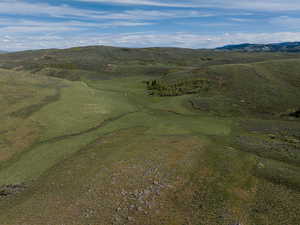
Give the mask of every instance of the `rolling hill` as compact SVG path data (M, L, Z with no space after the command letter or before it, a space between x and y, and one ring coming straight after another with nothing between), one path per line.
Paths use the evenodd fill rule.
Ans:
M92 46L62 50L45 50L11 53L0 56L0 177L0 223L12 225L28 224L137 224L154 225L169 224L276 225L297 224L300 220L300 166L300 77L299 73L300 55L293 53L248 52L219 52L212 50L199 50L168 48L135 49Z

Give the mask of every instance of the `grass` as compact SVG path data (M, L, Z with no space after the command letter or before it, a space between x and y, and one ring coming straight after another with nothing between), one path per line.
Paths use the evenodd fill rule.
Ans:
M46 106L30 118L38 124L45 132L40 133L40 144L38 143L25 153L16 158L14 163L9 162L9 166L2 170L0 177L2 184L13 183L22 183L36 178L46 171L62 159L79 150L83 147L91 142L100 135L111 132L132 127L145 127L149 129L145 134L154 135L179 135L196 134L219 135L225 135L230 133L230 121L216 118L193 116L185 117L167 111L163 112L159 110L143 109L129 104L130 98L127 102L123 100L123 93L107 92L92 89L80 83L76 83L62 91L60 100ZM103 126L92 130L88 129L103 123L108 119L124 114L124 116L111 121ZM92 103L102 111L93 110L89 112L90 116L85 114L87 106ZM115 80L106 82L115 82ZM72 135L77 133L79 135Z
M24 191L0 198L0 223L12 225L27 224L147 224L151 225L172 224L231 224L240 223L245 225L264 224L297 224L299 220L299 173L298 158L300 126L298 120L286 121L274 114L296 105L299 93L297 83L299 76L294 73L298 59L229 65L217 65L226 60L227 53L215 53L200 51L181 50L185 60L179 65L179 56L170 56L158 63L156 59L178 51L173 49L145 49L141 50L96 48L91 47L86 49L78 48L64 51L48 50L46 56L35 61L42 64L44 60L50 60L52 54L59 56L57 60L76 59L77 55L90 52L92 58L99 54L115 60L111 64L122 61L123 57L131 53L132 58L122 65L118 64L104 76L101 71L97 72L83 68L68 70L67 76L58 68L59 76L53 76L44 70L34 74L22 71L0 70L0 107L5 109L0 113L0 185L22 184L26 187ZM150 96L146 88L145 81L159 79L171 82L182 77L190 79L201 77L212 79L222 75L227 85L223 88L200 93L166 97ZM248 62L292 56L288 54L266 54L243 55L241 61ZM204 69L192 66L199 58L189 63L188 58L195 54L215 59L202 61L206 64L214 64ZM17 53L13 57L42 57L46 51ZM241 53L230 53L230 60L236 62ZM11 60L12 55L3 55L0 60ZM147 55L139 61L141 52ZM114 75L123 71L124 75ZM158 51L163 56L156 56ZM289 149L283 151L282 146Z
M287 60L271 61L247 64L237 64L212 66L205 68L198 68L190 70L184 70L179 73L171 73L159 80L154 80L162 84L154 86L154 94L163 95L190 95L193 106L196 109L214 113L221 116L236 115L241 115L245 116L253 114L256 118L260 116L267 117L271 117L295 108L299 108L299 88L298 84L300 80L299 76L294 73L298 70L298 60L292 60ZM206 85L203 81L207 81Z
M58 136L79 132L93 127L107 119L128 111L135 111L134 107L127 103L126 99L113 93L107 93L89 88L83 83L78 82L73 84L71 88L63 89L61 92L61 100L54 103L43 108L33 119L40 122L46 132L40 140L46 140Z

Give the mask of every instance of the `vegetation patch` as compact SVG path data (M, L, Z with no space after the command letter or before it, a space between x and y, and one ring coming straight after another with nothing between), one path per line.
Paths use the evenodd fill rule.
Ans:
M203 91L208 91L216 86L216 84L211 80L203 78L199 78L197 79L190 79L176 80L168 83L167 81L163 80L156 80L148 81L146 82L147 86L147 89L151 91L150 95L158 94L160 96L176 96L188 94L195 94L200 93Z

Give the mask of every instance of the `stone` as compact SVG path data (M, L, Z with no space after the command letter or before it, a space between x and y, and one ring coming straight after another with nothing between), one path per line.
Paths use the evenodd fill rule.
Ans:
M122 190L121 193L124 197L127 193L125 190Z
M135 189L134 194L137 198L139 194L139 191L137 190L136 191Z
M146 195L146 196L150 194L152 192L146 189L145 191L144 189L144 195Z
M127 219L129 221L133 221L135 219L132 217L128 216Z

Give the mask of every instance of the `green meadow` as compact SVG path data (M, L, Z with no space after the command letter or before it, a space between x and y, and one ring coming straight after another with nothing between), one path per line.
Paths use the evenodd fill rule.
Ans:
M300 125L299 121L300 87L299 58L297 54L277 53L231 53L173 49L123 49L104 47L89 47L64 50L50 50L5 54L0 56L0 109L0 224L10 225L59 224L97 224L199 225L230 224L257 225L277 225L298 224L300 220ZM154 86L146 84L155 80Z

